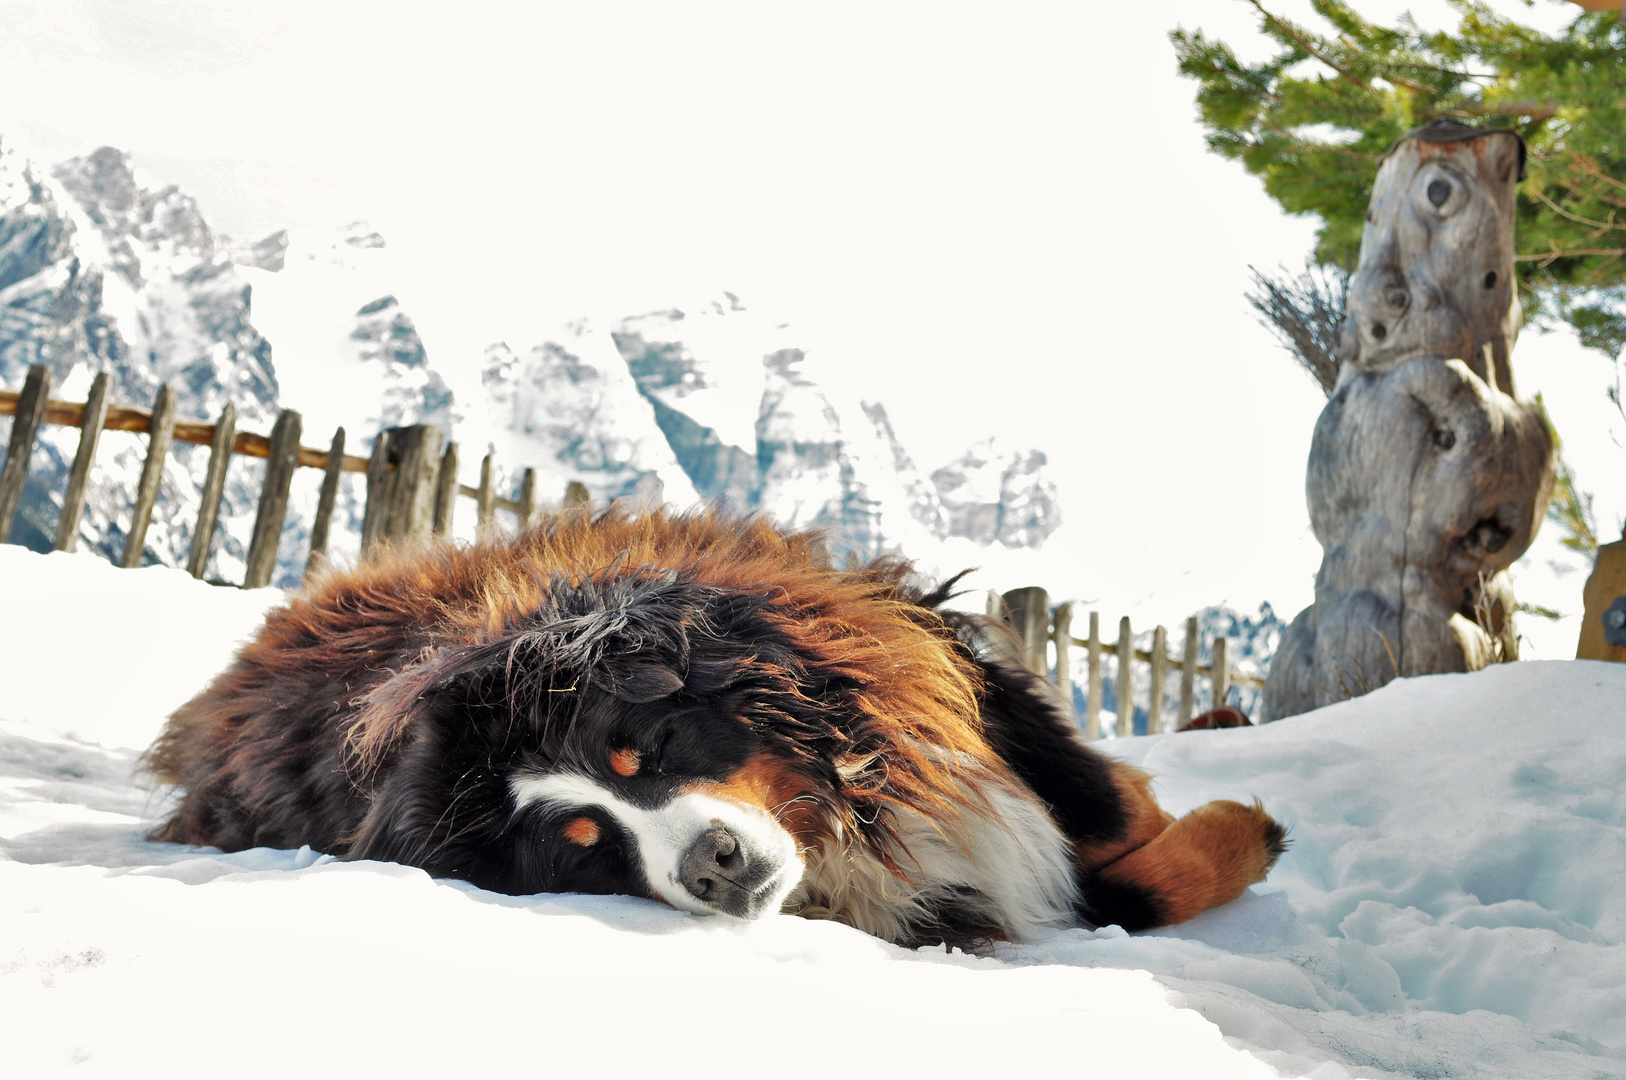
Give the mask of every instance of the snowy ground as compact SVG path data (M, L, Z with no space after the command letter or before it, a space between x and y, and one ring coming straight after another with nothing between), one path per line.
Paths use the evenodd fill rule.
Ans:
M843 927L780 917L749 925L698 919L631 898L495 896L393 865L339 863L304 850L220 854L148 843L141 837L166 804L132 775L135 756L167 712L205 681L278 594L209 588L168 569L118 571L90 556L39 555L0 546L0 1017L0 1075L23 1077L63 1071L123 1076L160 1066L175 1075L519 1068L545 1075L827 1072L1205 1077L1626 1077L1626 712L1626 667L1570 660L1397 682L1368 697L1263 728L1115 740L1107 748L1158 773L1162 800L1177 813L1212 797L1256 795L1291 826L1294 843L1267 885L1186 925L1141 936L1078 930L976 956L896 949Z

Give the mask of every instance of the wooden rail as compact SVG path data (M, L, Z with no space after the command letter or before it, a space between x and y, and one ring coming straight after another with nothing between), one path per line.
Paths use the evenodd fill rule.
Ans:
M151 434L152 410L121 405L109 405L102 429ZM73 427L82 427L86 404L48 399L43 416L44 423ZM216 424L178 420L173 427L173 440L190 444L210 446L215 438ZM271 456L271 441L269 437L249 432L237 432L230 450L236 455L266 459ZM328 451L300 445L297 461L298 467L327 468ZM16 412L21 393L0 390L0 415L11 415ZM368 459L346 454L342 460L342 472L366 473Z

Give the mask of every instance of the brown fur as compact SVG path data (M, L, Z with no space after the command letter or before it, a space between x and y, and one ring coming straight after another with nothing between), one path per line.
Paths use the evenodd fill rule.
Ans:
M1251 884L1262 881L1285 847L1285 831L1256 803L1250 806L1230 801L1214 801L1201 806L1169 825L1153 839L1101 869L1100 877L1108 882L1134 886L1159 898L1163 920L1170 924L1183 922L1206 910L1237 898Z
M1089 870L1098 869L1128 853L1144 846L1162 834L1176 820L1158 805L1151 791L1151 774L1139 768L1119 762L1113 762L1110 776L1128 816L1127 828L1118 836L1108 841L1078 842L1073 845L1075 858L1082 867Z

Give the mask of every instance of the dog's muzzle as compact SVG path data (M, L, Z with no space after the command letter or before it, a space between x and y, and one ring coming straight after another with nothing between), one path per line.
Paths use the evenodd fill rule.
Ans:
M770 912L766 909L771 903L775 910L783 898L777 886L788 870L785 859L754 850L726 827L719 824L702 834L681 858L678 879L692 897L720 912L742 918L753 919Z

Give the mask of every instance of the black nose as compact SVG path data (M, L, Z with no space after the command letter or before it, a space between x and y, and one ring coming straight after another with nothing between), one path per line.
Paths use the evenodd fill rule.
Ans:
M745 854L738 839L724 827L717 826L702 834L684 855L679 868L679 877L684 887L697 898L727 913L740 914L745 910L750 894L744 879L747 868Z

